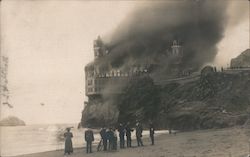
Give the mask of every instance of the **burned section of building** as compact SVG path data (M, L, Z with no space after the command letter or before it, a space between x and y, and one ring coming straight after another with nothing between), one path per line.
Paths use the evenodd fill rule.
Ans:
M111 63L105 58L109 56L109 51L99 36L94 42L93 46L94 52L94 61L90 63L85 66L85 82L86 80L85 88L86 94L90 99L96 96L99 96L105 94L118 94L122 93L122 88L127 84L130 79L136 79L146 75L151 76L151 72L153 72L156 67L161 66L154 63L145 61L144 63L140 63L130 64L130 67L122 68L124 67L113 67ZM178 44L176 40L174 40L170 50L172 51L166 50L166 56L172 60L173 65L178 66L181 62L183 54L183 50L182 46Z
M86 89L86 94L91 100L91 97L98 95L107 94L118 94L122 92L122 88L124 84L126 84L129 80L130 79L135 78L148 73L148 67L145 65L135 65L129 70L125 71L118 68L116 68L112 67L111 63L107 62L104 65L103 63L105 59L106 55L108 55L109 51L108 50L103 43L100 37L98 37L98 39L94 41L94 61L90 63L85 66L85 77L86 85L85 83ZM112 85L112 88L106 89L109 85Z

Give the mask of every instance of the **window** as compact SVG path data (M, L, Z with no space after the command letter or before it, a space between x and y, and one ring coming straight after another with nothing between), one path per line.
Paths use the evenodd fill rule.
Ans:
M88 80L88 85L92 85L93 83L93 81L92 80Z

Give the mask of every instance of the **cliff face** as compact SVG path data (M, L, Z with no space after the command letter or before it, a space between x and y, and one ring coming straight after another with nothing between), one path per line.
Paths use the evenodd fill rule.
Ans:
M110 100L104 100L104 98L99 96L100 97L93 97L89 99L89 103L87 105L84 109L82 113L82 121L81 119L82 126L99 127L110 125L114 125L117 121L119 112L117 106Z
M0 122L0 126L24 126L25 124L25 122L16 117L10 116L6 118L1 120Z
M250 109L250 71L245 72L233 73L233 74L227 71L221 72L214 72L210 71L202 73L200 79L185 83L186 84L173 83L158 85L156 86L150 78L142 78L139 80L135 80L130 82L129 86L124 88L124 94L110 97L113 101L102 100L99 98L90 99L89 103L83 111L82 124L92 126L100 127L104 125L109 126L115 125L118 121L124 123L129 121L133 124L137 118L145 124L150 120L153 120L156 126L160 128L170 128L182 130L189 130L215 128L220 128L243 124L247 120Z
M242 67L250 67L250 49L248 49L246 50L240 54L240 55L235 58L231 60L231 67L237 68Z
M164 119L168 119L168 121L159 124L159 126L167 127L171 127L176 129L185 130L200 129L215 128L230 127L228 126L240 125L244 123L248 117L249 112L250 100L250 72L238 74L228 74L227 72L219 73L214 72L207 75L201 75L200 80L182 85L174 84L176 85L170 84L165 86L162 92L162 99L164 99L164 103L162 104L163 110L158 118L162 119L164 121Z

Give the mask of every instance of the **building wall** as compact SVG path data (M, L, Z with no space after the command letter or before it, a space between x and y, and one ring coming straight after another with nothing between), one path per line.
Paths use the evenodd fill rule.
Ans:
M126 86L127 84L131 79L135 79L141 77L139 76L143 76L148 73L144 71L145 72L139 72L114 74L110 73L103 74L86 75L86 86L85 88L86 94L87 96L91 95L100 94L118 94L122 93L122 90L125 84ZM88 73L91 74L91 72L86 72L86 74Z

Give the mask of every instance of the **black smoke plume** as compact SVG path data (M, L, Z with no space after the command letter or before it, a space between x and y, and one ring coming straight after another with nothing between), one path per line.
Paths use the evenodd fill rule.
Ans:
M223 37L224 29L227 22L226 7L227 9L227 1L221 0L178 0L174 1L138 2L138 6L136 10L129 15L116 29L111 36L110 41L106 42L110 51L105 60L111 63L111 67L125 69L134 65L143 64L156 64L158 68L154 70L157 76L171 73L171 69L173 68L171 60L167 54L167 51L170 51L173 40L177 40L183 47L183 57L181 62L178 66L178 69L190 69L197 70L206 63L212 61L216 55L217 51L216 45Z

